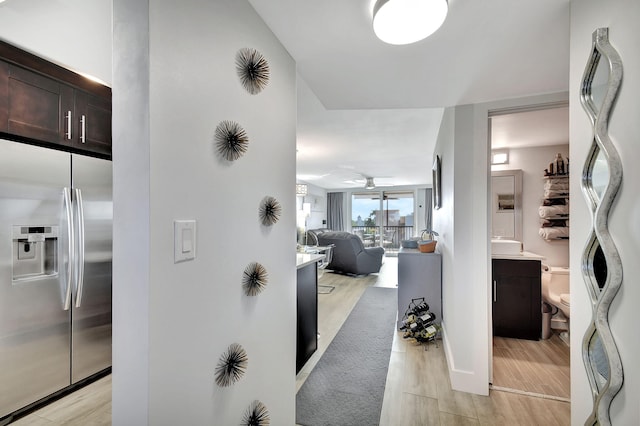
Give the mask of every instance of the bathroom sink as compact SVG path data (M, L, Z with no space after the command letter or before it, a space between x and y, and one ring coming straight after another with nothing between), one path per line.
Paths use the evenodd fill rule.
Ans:
M520 254L522 250L522 246L521 242L515 240L497 239L491 239L491 253L495 255L516 255Z

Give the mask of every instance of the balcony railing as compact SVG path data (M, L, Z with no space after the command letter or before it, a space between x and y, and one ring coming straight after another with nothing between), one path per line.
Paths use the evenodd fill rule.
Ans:
M352 232L360 237L366 247L379 246L383 246L387 251L392 253L398 251L400 247L400 242L403 240L409 239L414 236L414 226L406 226L352 226Z

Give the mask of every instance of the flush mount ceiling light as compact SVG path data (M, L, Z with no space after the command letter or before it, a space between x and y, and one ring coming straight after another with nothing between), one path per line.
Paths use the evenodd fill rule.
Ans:
M397 45L409 44L422 40L435 32L444 23L448 10L447 0L377 0L373 10L373 26L376 36L381 40L387 43Z
M374 189L375 187L374 179L372 177L368 177L367 176L366 181L364 188L370 190L370 189Z

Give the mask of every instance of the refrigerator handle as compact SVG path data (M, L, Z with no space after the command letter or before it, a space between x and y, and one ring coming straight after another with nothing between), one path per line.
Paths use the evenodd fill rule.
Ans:
M77 221L78 225L77 233L78 231L77 266L77 280L76 299L75 306L80 308L83 294L84 276L85 239L84 230L84 218L82 194L80 189L76 188L75 190L76 196Z
M71 205L71 197L70 188L65 187L63 191L67 226L67 256L68 254L67 263L67 268L66 287L64 303L64 310L69 310L71 303L71 286L73 271L73 266L74 240L73 225Z

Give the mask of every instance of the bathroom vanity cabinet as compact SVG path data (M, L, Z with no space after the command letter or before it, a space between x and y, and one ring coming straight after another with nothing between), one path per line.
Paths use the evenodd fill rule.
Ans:
M525 260L503 259L493 258L492 263L493 303L493 335L497 336L535 340L540 340L542 323L541 304L541 262L537 260Z

